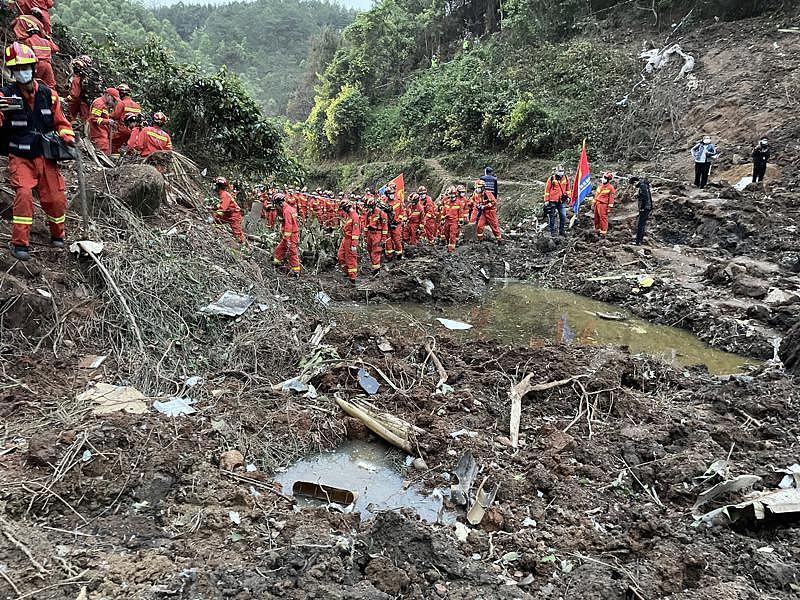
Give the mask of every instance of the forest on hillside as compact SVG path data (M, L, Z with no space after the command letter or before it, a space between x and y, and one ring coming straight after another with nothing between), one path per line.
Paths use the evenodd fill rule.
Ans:
M232 72L241 75L247 89L268 115L285 115L299 83L304 79L312 46L338 32L354 19L356 13L331 2L320 0L290 0L279 2L264 0L216 5L177 4L152 10L133 0L96 0L89 4L80 0L64 0L56 3L54 19L78 34L89 35L97 44L110 40L135 45L143 43L150 32L156 34L177 57L214 70L224 66Z

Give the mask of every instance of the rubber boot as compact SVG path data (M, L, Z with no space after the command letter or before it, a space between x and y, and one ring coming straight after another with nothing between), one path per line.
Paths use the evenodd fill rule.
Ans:
M11 244L9 245L10 251L12 256L18 260L23 261L28 261L32 259L29 253L29 248L26 246L19 246Z

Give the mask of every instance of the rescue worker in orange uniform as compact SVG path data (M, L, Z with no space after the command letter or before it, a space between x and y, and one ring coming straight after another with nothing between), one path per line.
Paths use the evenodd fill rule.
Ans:
M559 221L559 234L565 237L566 213L566 205L570 200L572 191L569 179L566 177L563 165L558 165L553 175L549 177L545 185L544 196L545 212L547 216L551 238L556 236L555 222L557 214Z
M282 193L277 193L274 198L274 209L280 216L282 237L274 253L273 263L277 266L288 263L291 276L298 277L301 269L299 259L299 222L297 209L285 201L286 196Z
M409 202L406 207L407 216L407 220L404 232L404 242L411 246L417 246L419 239L419 235L422 224L423 212L424 208L420 201L420 197L418 193L412 193L409 198Z
M276 201L277 195L272 193L272 190L266 190L263 186L259 186L256 191L258 201L262 203L262 207L261 218L265 221L268 228L271 229L275 226L277 219L279 209L281 208ZM283 198L281 198L279 202L283 203Z
M28 31L32 28L36 28L39 32L43 31L44 27L41 21L35 16L28 14L21 14L12 21L12 30L16 39L19 40L27 37Z
M381 264L384 242L388 236L388 219L386 214L378 205L376 198L370 194L365 200L366 212L365 210L366 248L370 258L372 271L372 277L377 276L381 268Z
M49 10L53 8L54 0L15 0L15 3L19 9L21 14L28 15L32 15L42 22L42 32L47 36L52 36L52 28Z
M242 216L242 212L239 206L229 192L229 183L224 177L218 177L215 181L215 191L218 196L219 202L215 210L214 219L216 222L221 224L226 223L230 225L234 237L241 243L245 243L245 236L241 228Z
M172 152L173 148L171 137L162 127L167 123L167 116L162 112L156 112L153 116L152 125L143 128L134 136L133 130L130 136L136 144L132 147L132 143L129 139L129 149L138 152L142 158L146 158L156 152Z
M127 125L130 114L140 118L142 111L140 104L132 99L130 87L124 83L117 85L117 89L120 97L120 101L116 105L111 117L117 125L117 129L112 138L112 152L116 154L120 148L127 144L131 135L131 130Z
M91 63L90 57L83 55L72 61L71 66L73 72L70 81L70 92L67 98L69 115L71 119L84 122L88 120L90 113L90 109L87 95L85 89L85 71Z
M466 190L462 185L456 188L450 187L443 200L441 209L442 225L442 237L447 243L447 252L453 252L459 239L461 226L465 220Z
M426 187L420 186L417 192L419 194L421 210L422 224L422 236L431 244L435 243L437 224L436 206L434 201L427 191Z
M36 23L31 22L28 27L26 35L23 39L18 38L18 41L32 48L37 58L35 77L40 80L51 89L55 90L56 83L52 65L52 55L59 52L59 47L49 39L45 38L40 35L40 29Z
M605 172L601 178L601 182L596 191L592 201L592 205L594 209L594 223L596 233L602 236L606 236L608 232L608 220L611 210L614 206L616 195L616 190L612 183L614 174L610 172Z
M406 216L404 205L402 199L398 197L395 184L390 184L385 191L385 195L384 202L388 208L387 211L389 236L385 244L385 249L388 260L398 260L403 258L403 232Z
M337 255L338 262L352 284L355 284L358 268L358 263L357 248L361 232L360 219L358 213L350 202L346 200L340 203L339 208L342 220L342 227L343 237Z
M2 122L2 144L0 151L8 156L9 181L15 192L12 220L11 254L19 260L29 261L29 235L33 220L33 190L37 191L42 209L48 218L52 247L64 248L66 199L64 179L59 171L56 161L45 158L42 134L55 133L66 145L74 146L75 140L71 125L63 113L57 93L33 78L37 60L32 48L16 42L5 49L5 65L11 72L14 81L0 89L0 118Z
M497 200L493 193L486 188L486 182L479 178L475 183L475 192L473 198L476 217L476 234L478 241L483 241L485 229L487 224L490 228L497 244L503 244L502 233L500 228L497 213Z
M111 134L113 123L111 116L119 99L119 92L114 88L107 88L104 94L93 101L90 108L89 132L92 143L98 150L110 156L110 150Z

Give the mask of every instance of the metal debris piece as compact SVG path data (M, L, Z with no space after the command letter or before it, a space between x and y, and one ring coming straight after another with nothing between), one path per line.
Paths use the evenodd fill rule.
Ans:
M466 451L460 458L453 472L459 482L450 486L451 500L458 505L466 505L469 499L469 492L473 484L478 471L476 460L470 451Z
M195 403L195 400L174 397L166 402L161 402L157 400L153 402L153 408L165 415L173 417L192 414L197 411L190 405Z
M219 299L200 310L206 313L232 317L240 316L253 304L254 300L253 296L242 295L229 290L224 292Z
M319 483L298 481L292 485L292 494L295 496L305 496L331 503L335 503L347 506L353 505L358 497L358 492L338 488Z
M443 318L437 318L436 320L440 322L444 327L450 330L468 330L472 328L472 325L464 322Z
M741 475L734 478L715 485L699 495L693 507L693 511L715 498L723 494L742 490L752 486L757 482L761 481L761 477L753 475Z
M102 364L106 359L108 355L87 355L80 359L78 365L79 368L90 369L95 369L102 365Z
M486 512L491 506L494 501L497 492L499 488L499 484L488 483L488 477L484 477L483 481L477 490L475 496L475 500L467 513L467 521L473 525L478 525L482 520Z
M373 377L362 367L358 370L358 379L361 386L368 394L372 395L376 394L380 386L379 382Z

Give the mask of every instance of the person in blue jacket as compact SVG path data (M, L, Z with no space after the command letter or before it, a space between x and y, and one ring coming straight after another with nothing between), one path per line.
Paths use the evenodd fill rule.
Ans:
M706 187L712 163L718 152L709 135L705 135L702 140L695 145L690 151L695 163L695 180L694 185L701 189Z
M484 175L478 178L486 183L486 190L492 192L495 198L495 199L499 199L499 193L498 179L493 174L493 170L491 166L486 166Z

